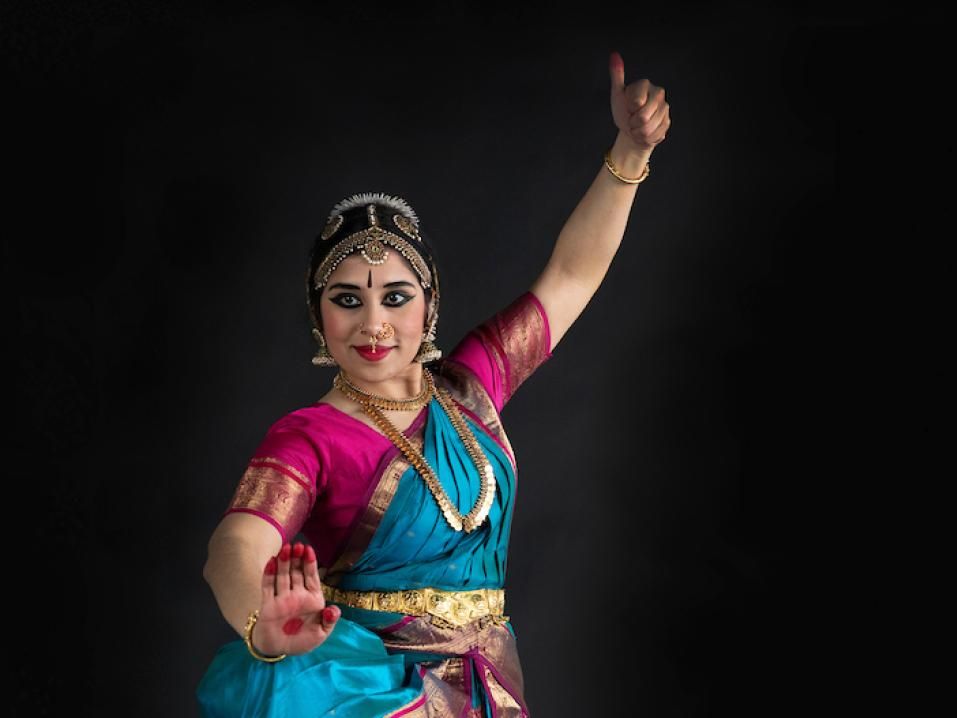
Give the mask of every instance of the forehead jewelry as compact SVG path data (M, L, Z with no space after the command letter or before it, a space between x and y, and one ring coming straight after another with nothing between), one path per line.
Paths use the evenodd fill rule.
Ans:
M421 286L426 290L433 286L433 278L430 269L415 247L414 243L421 243L417 217L403 200L383 195L358 195L338 204L334 209L321 235L323 241L332 241L344 222L343 213L365 204L367 225L366 227L340 240L335 249L327 255L314 272L312 281L315 290L321 290L328 280L329 276L346 257L357 251L367 263L373 266L381 265L387 260L390 253L388 248L394 249L409 262L418 276ZM390 230L378 215L377 203L383 205L384 209L395 211L391 219L399 233Z

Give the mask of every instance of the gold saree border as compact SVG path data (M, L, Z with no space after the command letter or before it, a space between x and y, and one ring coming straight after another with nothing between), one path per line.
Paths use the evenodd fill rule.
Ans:
M386 634L379 634L387 650L415 653L448 654L448 658L435 664L423 663L424 670L423 680L426 684L433 715L447 715L439 710L451 705L452 711L449 715L459 715L466 705L471 689L464 684L463 660L471 660L487 690L488 697L495 705L496 714L505 718L521 718L529 714L524 703L524 681L515 639L508 627L499 623L482 621L458 628L449 628L433 624L428 617L420 617Z
M349 538L346 547L323 578L323 582L331 586L337 586L341 576L352 568L368 547L388 507L393 499L402 475L409 469L410 465L402 453L395 449L396 454L382 473L363 514ZM423 444L424 421L409 439L415 450L420 451Z
M496 363L505 367L506 389L503 404L511 398L520 386L549 356L548 338L549 332L537 300L528 300L523 296L517 300L503 312L496 316L494 324L490 323L483 325L482 329L492 341L486 340L488 344L502 353L502 357L496 357Z
M407 704L394 711L384 714L383 718L428 718L429 714L428 698L427 694L424 690L417 697Z
M451 360L442 363L435 378L437 386L448 389L457 403L463 407L480 426L501 445L512 464L513 471L517 469L513 449L510 443L498 412L491 397L476 376L465 366Z

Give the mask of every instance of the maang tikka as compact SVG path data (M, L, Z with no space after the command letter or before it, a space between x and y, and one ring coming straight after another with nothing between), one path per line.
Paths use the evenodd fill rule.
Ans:
M336 203L318 240L324 244L338 235L337 245L328 253L311 274L307 274L307 303L310 307L314 325L313 334L319 344L318 351L311 361L318 366L336 366L319 327L319 309L311 304L313 293L318 297L331 274L345 258L358 251L369 265L380 265L388 259L389 248L399 252L408 262L416 274L423 289L432 292L422 342L413 360L424 364L441 358L442 353L435 343L439 304L439 286L437 270L426 257L431 257L419 232L419 222L415 212L404 199L382 193L361 193ZM385 210L385 217L379 217L379 210Z

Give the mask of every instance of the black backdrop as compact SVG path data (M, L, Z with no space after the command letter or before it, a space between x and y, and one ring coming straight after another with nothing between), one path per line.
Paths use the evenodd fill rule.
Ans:
M541 270L560 228L597 172L615 133L608 106L607 54L621 51L628 83L644 76L667 89L674 124L638 194L624 242L605 283L551 358L515 398L503 415L522 468L507 585L533 715L798 715L816 707L822 691L847 683L845 635L831 630L834 615L848 616L857 535L842 511L857 500L848 478L851 399L866 395L846 346L860 329L851 279L864 273L878 233L904 229L907 187L883 202L877 192L899 167L891 154L898 115L910 116L903 66L885 54L921 16L867 6L767 10L759 3L584 4L562 10L540 2L500 10L453 4L326 6L302 2L209 4L128 2L4 3L2 27L7 167L13 178L3 250L11 361L8 497L16 524L10 568L27 602L5 624L17 715L193 716L193 690L218 645L232 637L201 577L206 542L257 442L271 421L325 393L332 373L314 368L302 283L306 254L332 203L353 192L382 191L407 197L434 238L445 284L439 343L447 350L472 326L525 290Z

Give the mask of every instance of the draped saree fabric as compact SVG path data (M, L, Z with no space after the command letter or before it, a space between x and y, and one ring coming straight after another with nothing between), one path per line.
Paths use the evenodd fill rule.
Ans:
M288 414L272 426L250 461L228 510L255 514L272 523L287 542L301 531L315 548L325 572L323 583L343 590L386 591L432 588L454 591L504 588L509 537L516 492L516 464L498 414L522 382L551 355L547 318L538 300L529 292L468 334L436 371L436 384L450 392L494 470L497 482L494 504L484 524L470 534L449 528L423 479L385 435L321 402ZM457 628L432 618L341 606L343 616L327 640L310 653L267 665L252 658L238 639L219 649L197 690L204 716L294 717L298 716L484 716L500 718L528 716L515 633L507 617L484 618ZM480 477L443 407L433 398L404 433L423 454L459 511L466 514L479 494Z

